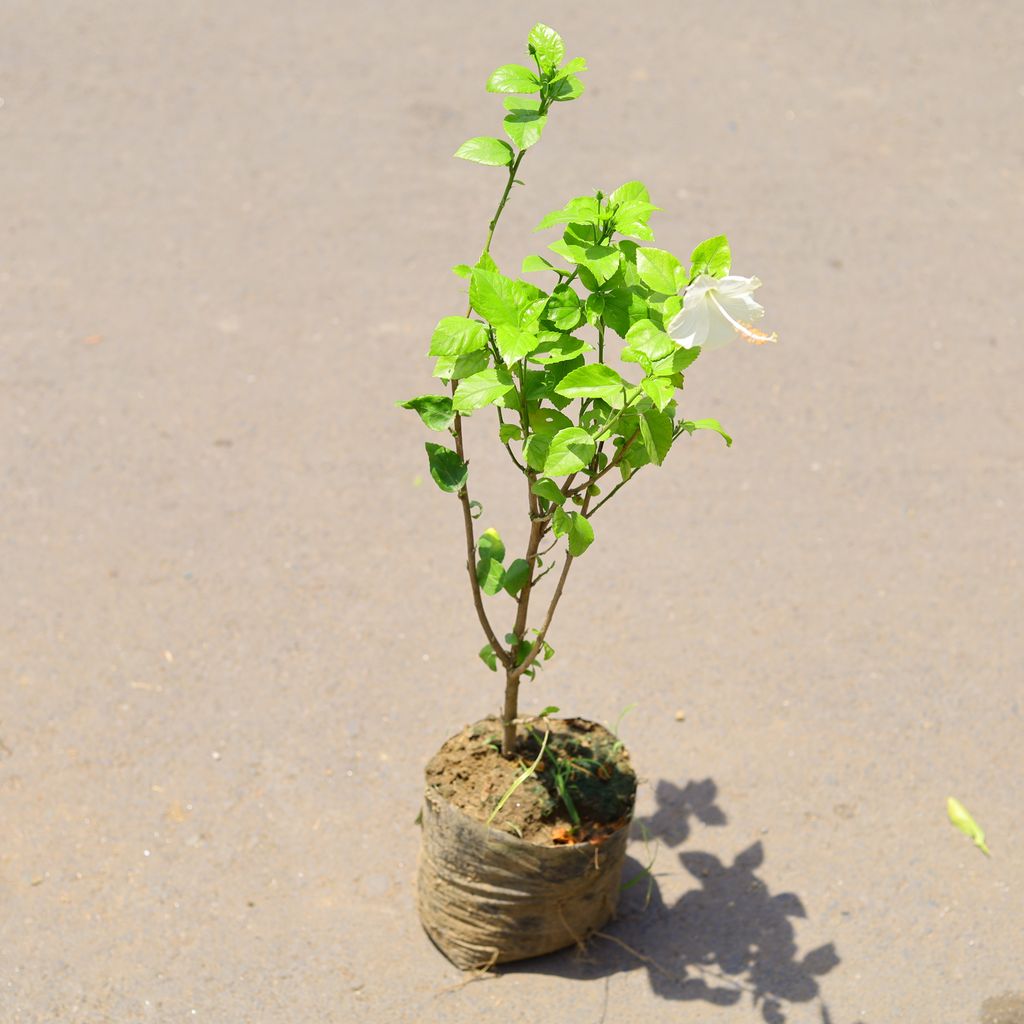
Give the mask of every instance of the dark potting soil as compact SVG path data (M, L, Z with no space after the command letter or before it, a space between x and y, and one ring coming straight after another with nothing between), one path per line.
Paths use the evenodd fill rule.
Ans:
M540 846L597 840L627 823L635 801L636 777L624 748L604 726L582 719L547 719L520 726L517 756L509 761L500 754L501 724L493 715L469 726L445 742L426 768L426 783L469 816L485 823L512 784L537 758L547 728L551 728L543 756L535 771L511 795L490 824Z

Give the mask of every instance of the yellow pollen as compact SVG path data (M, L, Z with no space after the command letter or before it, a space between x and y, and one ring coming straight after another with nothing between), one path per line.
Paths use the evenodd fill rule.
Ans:
M775 343L778 339L777 333L773 332L770 335L758 330L748 323L741 323L737 333L749 343L757 345L762 345L770 342Z

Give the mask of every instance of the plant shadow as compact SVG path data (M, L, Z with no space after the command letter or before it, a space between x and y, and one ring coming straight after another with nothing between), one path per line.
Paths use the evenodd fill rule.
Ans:
M792 919L806 917L806 910L796 893L773 893L758 873L766 859L761 842L755 842L726 863L708 852L689 851L679 854L679 861L697 884L670 906L664 902L658 879L666 873L627 857L618 917L593 936L584 949L564 951L540 959L501 967L500 973L542 973L583 980L608 978L616 973L646 969L652 990L664 999L701 1000L717 1006L735 1005L749 998L767 1024L785 1024L789 1005L818 1001L822 1024L831 1020L817 981L841 962L832 942L799 955ZM717 786L708 778L679 787L664 781L656 785L657 812L636 822L637 831L668 846L678 846L689 836L692 817L708 825L725 825L728 819L716 802Z

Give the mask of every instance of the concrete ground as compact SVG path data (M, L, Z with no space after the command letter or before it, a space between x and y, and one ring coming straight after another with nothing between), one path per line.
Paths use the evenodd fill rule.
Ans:
M0 12L0 218L0 484L0 1022L63 1022L631 1021L715 1024L939 1024L1024 1019L1021 546L1024 7L986 2L486 5L476 3L6 2ZM437 318L460 310L460 285L447 268L478 253L502 173L450 159L463 139L499 129L500 101L482 89L491 67L515 59L533 20L549 20L590 63L585 97L555 113L502 222L494 253L508 270L545 243L528 232L540 215L575 194L641 176L658 202L657 241L675 252L727 230L737 272L758 275L778 347L734 346L701 359L687 378L688 411L721 419L737 439L729 451L712 434L692 438L601 513L596 544L575 569L551 636L559 655L523 699L611 722L634 701L621 731L645 780L639 810L656 850L653 887L632 886L610 939L466 985L418 928L413 889L421 767L447 734L498 706L497 682L475 659L481 642L464 581L456 503L424 480L423 429L392 403L430 388L426 343ZM519 538L521 499L487 433L476 423L467 440L486 523ZM946 795L957 794L988 831L989 861L945 821ZM631 874L648 861L637 829Z

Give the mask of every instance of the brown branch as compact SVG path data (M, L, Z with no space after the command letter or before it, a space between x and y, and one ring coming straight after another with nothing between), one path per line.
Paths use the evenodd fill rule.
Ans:
M595 475L589 477L587 481L568 492L566 497L572 497L586 490L614 468L620 464L625 454L639 436L641 430L639 428L625 441L616 454L603 469Z
M467 548L467 566L475 608L483 630L497 658L506 669L510 669L514 663L512 654L506 651L499 643L485 611L480 585L476 575L475 562L476 545L468 487L465 483L458 493L462 506ZM456 453L465 464L461 416L457 413L454 420L453 432L456 444ZM451 384L454 390L455 382Z

